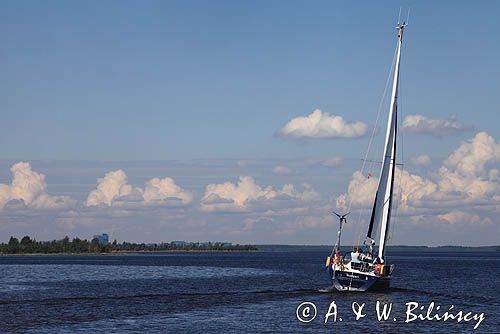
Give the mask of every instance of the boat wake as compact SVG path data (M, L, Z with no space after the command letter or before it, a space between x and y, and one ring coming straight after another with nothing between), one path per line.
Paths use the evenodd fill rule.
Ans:
M333 285L332 286L323 288L317 290L317 292L322 293L334 293L338 292Z
M133 299L140 299L149 298L153 299L158 298L172 297L179 298L204 297L226 297L248 295L259 295L292 296L316 294L321 290L314 289L298 288L300 289L284 290L276 290L270 289L266 290L244 291L232 291L210 292L176 293L154 294L119 295L103 296L92 296L64 297L14 300L0 300L0 305L31 303L47 303L68 302L85 300L90 301L97 300L101 301L110 300Z
M496 304L500 305L500 301L496 298L473 295L463 295L465 294L456 295L431 291L415 289L395 287L391 287L386 291L382 294L396 293L411 294L422 296L422 295L429 296L435 298L446 298L450 300L459 299L463 303L467 301L475 301L470 305L485 304ZM322 288L317 290L317 292L322 293L339 293L343 294L350 293L355 293L358 291L341 292L337 291L334 286ZM368 291L363 294L373 294L380 295L380 292L370 292Z

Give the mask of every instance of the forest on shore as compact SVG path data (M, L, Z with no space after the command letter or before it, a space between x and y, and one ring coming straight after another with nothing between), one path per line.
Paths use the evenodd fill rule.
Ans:
M20 240L15 237L11 236L8 243L0 243L0 254L44 254L67 253L100 253L123 252L145 252L168 251L253 251L258 249L253 245L236 245L220 242L209 242L203 243L185 242L181 243L177 242L161 243L144 243L118 242L115 240L110 243L103 243L97 237L91 240L76 238L71 239L67 236L60 240L44 241L38 241L26 235Z

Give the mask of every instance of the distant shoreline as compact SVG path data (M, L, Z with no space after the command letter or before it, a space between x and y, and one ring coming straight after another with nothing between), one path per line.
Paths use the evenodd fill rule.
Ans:
M490 246L416 246L396 245L391 246L387 246L386 250L389 252L393 251L404 252L413 252L417 251L422 252L463 252L472 251L495 252L500 252L500 245ZM311 250L319 250L327 248L332 249L333 245L281 245L277 244L275 245L256 245L259 251L293 251L298 249ZM341 251L350 251L354 246L352 245L341 246Z
M95 255L106 255L110 256L117 255L142 254L182 253L233 253L242 252L246 253L259 252L282 252L302 250L308 251L315 250L322 250L331 248L331 245L255 245L256 249L182 249L160 250L140 250L101 252L66 252L40 253L0 253L0 257L4 256L72 256ZM500 246L408 246L401 245L397 246L388 246L386 251L411 252L419 251L422 252L464 252L471 251L494 252L500 252ZM341 246L342 251L349 251L353 246Z
M146 254L177 253L221 253L254 252L258 252L258 250L160 250L156 251L123 251L101 252L71 252L49 253L0 253L0 257L3 256L68 256L99 255L106 255L111 256L116 255L139 254Z
M7 243L0 243L0 254L9 255L17 254L22 255L47 254L90 254L111 253L162 252L195 251L253 251L258 249L253 245L247 245L233 244L229 242L196 242L176 241L157 243L149 243L117 242L117 239L109 243L109 237L106 233L99 235L95 235L93 239L89 240L76 237L71 239L67 236L60 240L42 241L38 241L28 235L23 236L20 240L12 235Z

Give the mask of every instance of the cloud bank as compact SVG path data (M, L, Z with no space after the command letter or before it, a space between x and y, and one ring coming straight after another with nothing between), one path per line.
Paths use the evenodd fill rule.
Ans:
M316 108L309 116L292 118L284 127L280 129L278 133L284 137L299 138L357 138L367 135L369 131L369 126L362 122L349 122L343 119L341 116L331 115Z
M143 188L129 186L126 174L121 170L107 172L104 177L98 180L97 188L89 193L85 205L89 207L94 206L128 206L161 205L188 204L192 202L193 198L193 194L186 191L176 184L172 178L167 177L162 179L156 178L146 181Z
M460 218L470 217L469 222L479 221L476 217L485 217L482 221L487 222L492 220L477 213L481 212L500 213L500 142L496 142L494 138L484 132L480 132L467 142L463 142L443 163L437 172L435 180L430 180L396 168L395 197L398 201L399 209L402 214L413 215L432 215L445 222L456 223ZM339 208L347 209L352 200L352 206L359 208L369 208L373 203L378 180L374 178L369 179L359 172L355 172L350 181L347 193L341 195L336 198L336 203ZM468 214L463 213L464 207L468 210Z
M464 132L470 130L471 128L465 126L454 117L447 119L431 119L421 115L416 114L414 115L407 115L404 119L402 129L409 133L424 134L431 135L437 137L442 137L448 135L452 135Z
M238 211L243 212L251 208L256 210L256 207L267 202L278 204L279 202L304 201L313 201L319 199L320 195L316 192L308 185L304 185L304 192L297 191L292 184L285 184L281 190L274 190L271 186L263 187L257 184L251 176L241 176L237 184L228 182L217 184L211 184L207 185L200 207L203 211Z
M4 184L0 184L0 210L8 207L19 208L19 206L37 209L58 209L68 207L75 204L74 200L67 196L54 196L48 195L46 190L47 186L45 180L45 175L33 171L30 164L25 162L19 162L11 166L12 182L10 185Z
M330 213L335 203L344 209L352 199L354 209L364 215L360 224L366 224L374 198L377 179L358 172L352 174L347 191L343 194L351 173L347 174L351 161L328 157L333 159L281 160L250 160L239 168L234 160L181 164L177 162L146 162L142 165L119 165L123 170L111 168L109 163L99 163L90 170L87 163L76 162L68 168L65 162L37 162L56 169L60 176L56 188L47 187L44 176L32 170L28 163L19 163L12 166L12 178L0 185L0 230L4 236L32 233L43 239L59 238L65 235L87 237L101 231L121 240L165 241L172 240L219 240L220 236L233 241L280 243L329 243L338 223ZM498 220L500 212L500 142L485 132L481 132L461 143L442 161L437 161L438 151L432 162L432 170L413 167L408 171L397 168L395 191L396 203L394 213L400 229L406 232L397 238L398 242L423 244L495 244L499 229ZM150 175L161 175L165 169L174 171L190 182L189 192L185 190L170 178L143 178L144 183L136 184L130 181L145 175L144 170ZM51 195L57 189L75 189L79 204L68 197ZM292 174L278 177L271 172L275 166L285 166L293 170ZM348 224L346 230L346 240L357 239L355 224ZM429 157L419 156L412 162L427 166ZM258 182L249 176L228 180L226 175L256 175ZM95 170L109 171L96 182ZM324 166L336 166L343 163L347 165L333 172ZM291 180L278 185L274 181L285 177ZM425 170L424 178L414 170ZM301 184L305 180L315 187ZM195 198L190 191L194 191L200 195ZM340 189L333 197L329 194ZM243 169L252 174L240 173ZM125 169L134 175L123 173Z

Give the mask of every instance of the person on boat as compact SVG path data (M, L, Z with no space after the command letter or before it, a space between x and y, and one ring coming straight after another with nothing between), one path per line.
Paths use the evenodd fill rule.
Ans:
M373 259L372 255L368 252L365 254L366 253L361 253L359 256L359 260L366 262L372 262L373 260Z
M360 263L359 255L360 256L359 248L355 247L351 253L351 262L358 263Z
M335 254L333 258L333 264L339 264L340 262L340 255L338 249L337 251L336 249Z

